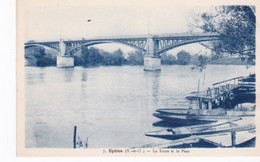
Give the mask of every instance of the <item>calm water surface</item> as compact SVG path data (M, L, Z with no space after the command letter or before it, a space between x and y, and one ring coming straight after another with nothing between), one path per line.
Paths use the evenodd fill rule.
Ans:
M78 134L83 140L88 136L88 144L89 148L126 147L136 147L152 143L165 143L165 140L144 136L145 132L159 129L163 129L152 125L160 120L152 116L156 109L161 108L187 108L189 103L185 100L185 96L191 92L197 90L199 78L201 89L205 89L213 83L234 77L247 75L254 72L254 67L247 68L242 66L208 65L206 69L202 72L190 70L190 66L162 66L162 72L143 72L143 66L126 66L86 68L81 67L69 68L65 68L47 67L43 68L35 67L25 67L26 99L25 117L26 119L26 135L25 143L26 147L68 148L73 148L73 129L74 125L78 125Z

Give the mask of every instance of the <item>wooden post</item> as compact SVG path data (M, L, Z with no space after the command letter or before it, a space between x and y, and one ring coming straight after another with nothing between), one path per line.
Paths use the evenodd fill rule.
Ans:
M88 137L86 137L86 140L85 147L88 148Z
M210 101L208 101L208 109L211 110L212 108L212 102Z
M231 132L231 137L232 147L235 147L236 143L236 132Z
M75 150L76 146L76 138L77 130L77 126L74 126L74 130L73 141L73 147Z
M197 98L198 104L197 102L198 106L198 109L201 109L200 104L199 94L200 90L199 91L200 87L200 78L198 81L198 89Z
M202 105L203 103L202 102L202 98L199 98L199 109L203 109Z

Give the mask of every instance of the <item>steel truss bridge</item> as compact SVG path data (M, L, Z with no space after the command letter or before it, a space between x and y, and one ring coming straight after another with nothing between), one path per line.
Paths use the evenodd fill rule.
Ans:
M185 34L175 34L161 35L157 35L130 37L124 37L102 38L91 39L71 40L50 41L38 42L29 42L25 43L25 48L33 47L38 46L46 48L51 48L55 50L60 53L60 55L68 56L72 56L84 46L90 46L99 44L110 43L117 43L129 46L142 51L148 56L155 57L160 57L160 54L177 47L189 44L207 41L213 41L219 39L219 35L213 34L204 33L196 34L189 34L183 33ZM61 48L65 48L62 51ZM61 47L62 43L63 47Z

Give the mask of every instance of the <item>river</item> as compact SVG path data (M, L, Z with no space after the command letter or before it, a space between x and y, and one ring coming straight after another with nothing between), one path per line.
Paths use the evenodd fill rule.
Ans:
M192 71L190 66L172 65L174 66L162 66L161 72L143 72L143 66L104 66L88 68L81 67L69 68L43 67L25 67L25 94L26 98L25 105L25 146L28 148L73 148L73 127L76 125L78 129L78 134L83 140L88 137L88 148L121 148L138 147L146 144L168 142L162 139L153 138L144 136L145 132L156 130L162 128L152 125L160 120L151 115L159 108L187 108L189 103L185 99L186 95L193 91L197 91L198 85L198 80L200 80L200 88L205 89L213 83L234 77L247 75L254 72L255 68L253 66L247 69L246 66L230 65L208 65L206 69L202 72L198 71Z

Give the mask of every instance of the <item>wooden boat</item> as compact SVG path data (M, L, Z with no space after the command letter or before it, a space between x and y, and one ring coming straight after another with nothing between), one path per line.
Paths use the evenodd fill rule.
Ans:
M166 114L181 115L186 115L188 113L189 109L173 109L167 108L169 109L158 109L155 111L162 114Z
M193 124L201 124L205 123L216 122L220 120L232 120L237 119L243 117L252 117L256 116L254 111L234 110L228 110L220 108L216 109L207 110L199 109L187 109L187 113L176 113L174 109L172 111L170 110L162 110L158 112L164 112L162 113L154 113L153 116L168 122L178 123ZM179 110L176 111L179 112Z
M182 123L189 124L200 124L214 122L217 120L200 120L191 118L190 116L186 114L180 115L168 114L154 113L153 116L154 116L165 121L175 123L184 124Z
M209 110L205 109L192 109L191 107L188 109L158 109L155 111L161 114L176 115L184 116L189 115L206 115L204 114L213 115L225 115L227 114L227 110L223 109L224 108L212 109Z
M251 122L245 122L245 120L237 119L236 120L230 121L220 121L214 124L201 125L197 126L180 127L178 128L168 129L150 132L146 133L145 135L147 136L161 138L171 140L175 140L192 136L200 136L213 134L217 134L231 132L237 132L244 131L255 130L255 124L250 120L246 120Z
M236 132L235 136L237 137L232 139L232 135L231 132L222 133L205 135L197 136L192 136L185 138L178 139L164 143L157 144L151 144L145 145L140 148L195 148L193 147L200 148L207 148L228 147L240 147L238 148L245 147L255 147L255 143L256 135L254 131L242 131L240 132ZM233 142L231 141L234 140Z

